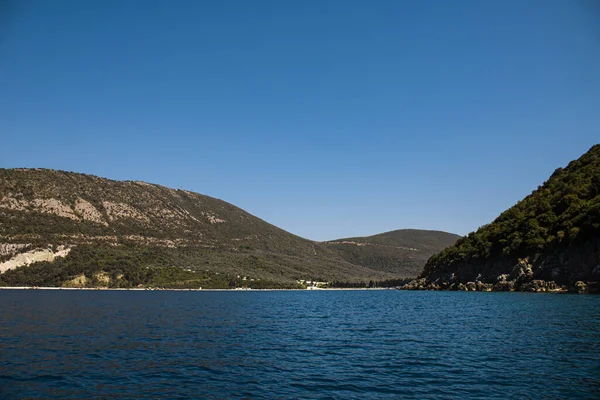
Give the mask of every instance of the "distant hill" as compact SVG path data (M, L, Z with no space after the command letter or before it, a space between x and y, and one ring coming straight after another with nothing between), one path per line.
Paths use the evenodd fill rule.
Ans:
M558 168L546 182L517 204L504 212L494 221L461 239L455 244L429 259L421 275L421 280L410 284L406 288L504 290L545 291L569 286L574 291L597 290L600 279L600 145L596 145L577 160L570 162L566 168Z
M364 266L371 269L393 274L402 277L415 277L421 272L428 258L455 243L460 236L450 233L439 231L408 229L402 229L366 237L359 237L347 238L324 242L329 248L335 250L345 260L353 264Z
M394 279L407 274L404 270L376 262L365 262L359 257L355 261L334 244L313 242L284 231L224 201L185 190L178 190L138 181L117 181L84 174L43 169L0 169L0 285L55 286L93 286L126 287L139 286L198 287L296 287L296 280L341 281L353 282ZM389 252L393 256L403 251L391 250L383 245L371 248L374 260L384 260ZM408 239L397 246L419 247ZM377 257L377 249L386 255Z

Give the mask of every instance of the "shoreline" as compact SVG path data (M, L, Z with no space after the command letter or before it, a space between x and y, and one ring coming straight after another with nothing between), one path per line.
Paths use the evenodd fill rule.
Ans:
M380 288L333 288L311 289L249 289L188 289L166 288L79 288L57 287L35 287L31 286L9 287L0 287L0 291L5 290L23 290L70 291L130 291L141 292L162 291L185 292L263 292L286 291L308 292L319 291L374 291L391 290L408 291L431 292L469 292L492 293L532 293L561 294L577 294L579 293L563 288L537 292L516 290L509 291L503 290L473 291L440 289L436 290L428 289L414 289ZM595 294L595 292L582 292L585 294Z
M250 289L252 288L244 289L188 289L166 288L79 288L57 287L40 287L26 286L16 287L0 286L0 290L48 290L81 291L184 291L207 292L237 292L260 291L341 291L369 291L392 290L396 290L396 288L330 288L308 289Z

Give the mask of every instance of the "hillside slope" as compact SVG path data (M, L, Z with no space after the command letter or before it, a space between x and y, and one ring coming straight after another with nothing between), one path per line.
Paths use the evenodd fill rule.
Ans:
M461 239L455 244L429 259L421 275L421 280L411 284L406 288L455 289L504 290L546 291L563 286L575 291L597 290L597 283L600 279L600 145L595 145L579 159L571 162L566 168L558 168L545 183L517 204L504 212L494 221Z
M343 259L337 252L325 245L298 237L274 226L224 201L195 193L142 182L116 181L89 175L44 169L0 169L0 273L0 284L51 286L61 285L88 286L132 286L154 282L177 282L182 286L220 287L240 283L230 281L246 277L249 286L290 286L299 279L358 281L363 280L396 278L393 274L353 264Z
M407 229L402 229L365 237L359 237L347 238L323 242L330 248L338 252L342 258L353 264L360 265L376 270L394 274L404 278L417 276L422 270L428 258L455 243L460 236L446 232L425 230Z

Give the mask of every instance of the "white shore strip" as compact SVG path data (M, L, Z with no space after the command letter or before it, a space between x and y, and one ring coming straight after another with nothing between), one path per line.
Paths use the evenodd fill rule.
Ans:
M187 291L218 292L235 292L258 291L341 291L358 291L391 290L395 290L395 288L333 288L311 289L253 289L249 288L245 289L190 289L162 288L79 288L57 287L30 287L26 286L20 287L4 287L0 286L0 290L58 290L71 291L75 290L92 291Z

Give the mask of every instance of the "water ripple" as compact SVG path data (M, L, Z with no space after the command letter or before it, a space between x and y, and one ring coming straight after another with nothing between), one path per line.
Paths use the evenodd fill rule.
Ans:
M110 399L189 398L304 398L335 399L394 398L435 399L458 398L597 398L600 391L600 296L536 295L513 293L470 293L371 291L302 292L108 292L0 291L0 398L106 398Z

